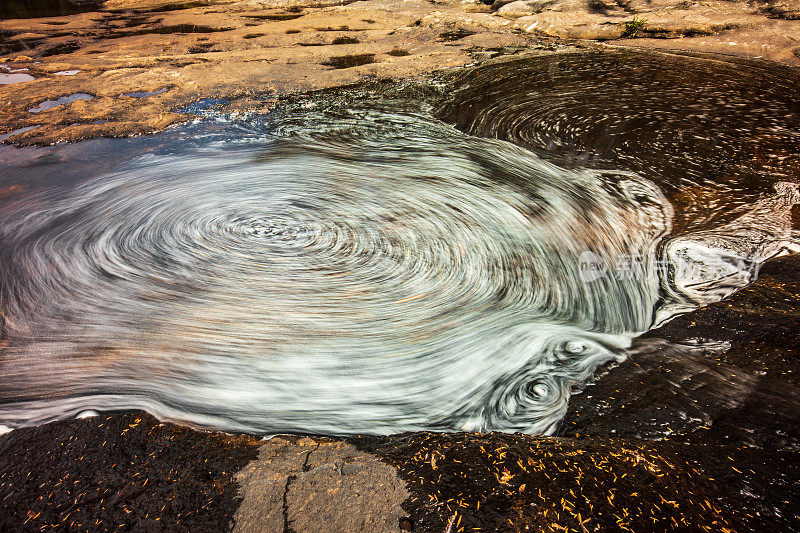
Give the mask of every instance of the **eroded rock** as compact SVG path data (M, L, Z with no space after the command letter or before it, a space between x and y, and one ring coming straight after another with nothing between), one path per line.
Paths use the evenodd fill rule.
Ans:
M345 442L326 439L296 438L278 436L268 441L259 450L259 457L235 476L241 487L242 502L235 516L235 532L268 532L284 530L305 531L352 531L393 532L400 531L399 523L407 514L400 506L410 496L395 469L381 461L379 457L362 452Z

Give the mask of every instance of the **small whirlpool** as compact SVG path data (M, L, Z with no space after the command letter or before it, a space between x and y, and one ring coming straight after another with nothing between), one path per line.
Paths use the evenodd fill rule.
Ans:
M571 396L603 363L624 358L633 338L676 313L724 296L753 280L760 261L796 244L790 213L798 188L783 176L752 194L753 201L728 210L724 221L683 232L674 230L676 191L629 164L566 164L535 146L473 129L443 116L470 99L447 91L434 97L315 96L285 103L267 118L214 119L168 133L169 145L124 160L100 173L76 157L64 164L75 179L58 187L38 182L0 204L0 305L3 313L0 357L0 423L14 427L41 423L91 410L144 409L162 418L206 427L262 433L295 432L322 434L389 433L413 430L518 431L543 435L555 431ZM513 107L528 113L538 93L522 86ZM124 141L102 141L105 151Z

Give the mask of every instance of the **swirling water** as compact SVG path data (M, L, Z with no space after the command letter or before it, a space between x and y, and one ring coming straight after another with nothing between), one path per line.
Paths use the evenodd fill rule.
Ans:
M76 184L39 186L0 204L0 291L4 347L0 356L0 423L12 426L40 423L86 411L143 408L163 418L222 429L259 432L382 433L427 429L552 433L565 411L570 394L601 364L623 357L633 337L680 310L729 294L752 279L752 265L796 242L787 214L796 200L796 186L783 182L778 193L765 194L727 225L678 236L672 232L673 206L655 182L627 168L564 168L508 141L473 136L435 118L431 106L388 99L334 102L322 96L287 104L265 119L241 119L210 134L208 124L183 131L207 135L135 158L99 175L78 163L72 171ZM587 271L587 253L594 264L615 265L622 258L636 258L626 272ZM761 237L748 246L726 245L725 234L739 244L744 226ZM675 268L688 260L695 268Z

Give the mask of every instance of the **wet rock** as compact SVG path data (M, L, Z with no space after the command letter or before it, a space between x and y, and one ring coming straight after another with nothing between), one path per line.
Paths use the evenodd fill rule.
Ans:
M562 430L565 435L581 434L599 438L618 436L626 438L666 439L698 454L702 449L714 450L713 455L732 452L727 491L750 495L745 505L751 518L758 513L776 516L786 526L796 531L800 525L792 507L800 495L796 486L787 483L789 476L782 469L794 472L800 463L797 453L800 447L800 374L797 370L800 341L796 328L800 318L800 256L793 255L771 260L764 265L756 282L725 300L676 318L642 337L628 360L607 371L582 393L573 397ZM783 465L774 470L772 464Z
M419 531L439 531L478 528L483 531L600 531L621 530L644 531L693 530L751 530L798 527L789 502L797 501L793 481L799 470L795 454L762 454L757 450L732 446L711 448L668 441L653 442L612 438L547 438L493 433L488 435L419 433L388 437L371 437L354 441L358 447L381 456L397 468L413 496L404 504ZM748 489L758 494L763 500L754 499Z
M64 528L72 530L116 530L121 529L189 531L222 531L228 529L237 503L237 486L233 475L257 456L260 440L249 437L200 432L170 424L163 424L142 412L58 422L39 427L16 430L0 437L0 531L28 531Z
M157 421L141 412L58 422L35 428L18 429L0 437L0 529L48 529L62 525L74 528L192 531L418 531L423 532L480 528L484 531L569 528L578 531L633 530L785 530L799 526L790 506L797 496L794 484L800 473L796 454L738 446L600 437L565 438L535 437L518 434L419 433L338 440L322 438L278 436L270 440L197 431Z
M642 336L632 356L617 367L609 370L581 394L573 397L563 430L565 434L619 435L652 438L670 437L691 440L697 435L706 441L744 443L750 446L787 450L800 450L800 405L798 398L800 375L797 371L800 338L794 328L799 320L800 284L800 255L770 260L763 266L756 282L725 300L681 316Z

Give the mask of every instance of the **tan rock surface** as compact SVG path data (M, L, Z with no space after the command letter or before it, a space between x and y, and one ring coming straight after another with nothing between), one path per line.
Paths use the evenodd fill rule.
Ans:
M155 131L188 118L172 109L202 97L240 98L255 94L275 95L332 87L370 78L414 76L437 69L463 65L473 60L468 50L478 47L492 48L532 43L535 37L510 33L508 21L490 14L465 11L457 0L434 4L423 0L373 0L323 7L300 0L260 2L252 0L206 2L210 5L165 11L178 3L161 0L110 0L101 12L42 19L15 19L0 21L0 32L7 37L0 48L0 63L27 70L37 79L0 87L0 134L36 124L42 127L14 136L10 141L24 143L48 143L97 136L111 136ZM94 98L34 114L27 111L46 100L75 93L90 93ZM165 89L161 94L138 98L123 95L135 92L154 92ZM55 76L65 70L81 70L72 76Z
M0 68L32 74L35 80L0 85L0 139L23 144L72 141L84 138L154 132L191 117L175 109L200 98L229 98L238 108L256 105L256 110L266 111L277 95L332 87L374 78L406 78L473 62L481 50L532 45L543 38L613 41L615 45L691 50L760 57L800 66L800 32L798 1L755 4L725 1L661 0L526 0L490 7L470 0L368 0L353 2L330 0L205 0L187 3L175 0L108 0L100 11L59 17L0 20ZM91 94L92 98L34 113L28 111L46 101L77 93Z
M397 532L406 513L400 506L410 495L395 468L381 461L379 457L362 452L349 443L324 439L275 437L264 444L259 450L259 457L236 475L242 501L234 517L235 523L234 532L241 533L288 531L318 532L344 531Z

